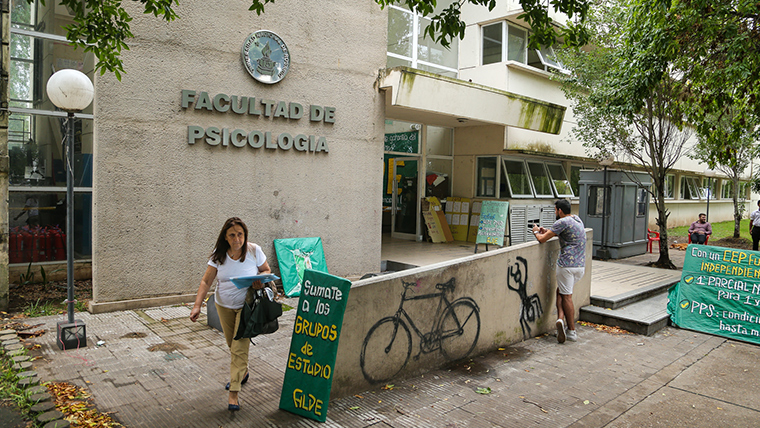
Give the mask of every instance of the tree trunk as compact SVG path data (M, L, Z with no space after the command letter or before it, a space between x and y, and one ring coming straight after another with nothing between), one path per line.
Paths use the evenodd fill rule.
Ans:
M669 214L665 206L664 197L664 189L655 189L658 194L656 198L655 204L657 208L658 215L656 219L656 224L658 225L660 234L659 247L660 254L658 260L651 266L667 269L678 269L672 262L669 257L669 245L667 225L667 221Z
M732 178L732 182L734 187L733 197L734 217L735 224L734 225L734 231L733 238L739 238L740 234L741 210L739 209L738 196L739 175L735 174Z

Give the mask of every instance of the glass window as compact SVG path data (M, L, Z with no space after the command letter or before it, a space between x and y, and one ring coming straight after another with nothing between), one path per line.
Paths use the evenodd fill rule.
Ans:
M422 125L400 121L386 120L385 127L384 152L413 153L419 153L419 131Z
M502 61L502 54L503 36L502 23L498 23L490 25L482 27L482 51L483 65L500 62Z
M527 30L522 29L508 24L507 60L518 61L516 62L526 63Z
M692 177L681 177L681 195L682 199L700 199L700 195L701 189L697 184L696 178Z
M703 177L703 184L702 195L705 199L709 196L710 199L719 199L720 195L718 189L719 180L715 178L711 177Z
M43 6L38 2L14 1L11 11L10 72L8 86L11 114L9 118L8 141L9 169L9 227L11 235L10 263L24 263L66 259L65 249L56 249L56 239L61 238L61 228L65 229L66 158L63 154L62 140L68 125L68 118L49 101L45 89L46 82L54 71L68 68L80 70L93 79L94 57L69 45L64 39L66 31L60 26L71 19L65 8L60 8L50 2ZM77 116L72 123L75 135L73 143L74 155L72 162L74 185L75 258L91 258L92 208L93 120ZM83 113L86 117L93 112L92 103ZM26 235L38 237L33 239Z
M673 199L674 197L675 175L669 174L670 175L666 175L665 179L664 188L664 197L667 199Z
M388 31L387 52L393 53L411 58L412 54L414 33L414 15L409 11L401 9L390 7L388 13Z
M588 215L593 216L601 216L605 214L609 217L609 195L607 198L607 205L605 213L603 203L604 197L604 186L593 185L588 187Z
M721 189L721 197L725 199L731 199L732 197L733 183L729 180L723 180L723 183Z
M552 47L551 46L547 47L542 47L535 51L544 69L548 71L549 68L555 69L563 72L567 72L562 66L556 59L556 56Z
M387 68L402 65L456 78L458 74L458 39L451 40L449 47L445 47L431 38L425 37L424 30L432 21L403 7L393 5L389 6L388 25L387 58ZM439 6L444 7L451 3L443 1Z
M748 196L749 183L747 182L740 182L739 185L739 190L738 199L741 200L746 200Z
M580 172L583 168L582 166L572 165L571 167L570 182L572 190L575 195L579 195L579 188Z
M27 192L13 191L9 193L9 264L66 260L66 196L65 189L59 192L36 191L30 188ZM92 222L92 196L90 192L76 192L74 196L74 250L76 259L91 258Z
M558 197L573 197L574 193L571 187L570 182L566 176L564 168L559 164L553 164L547 163L546 165L549 172L554 189Z
M502 163L507 178L508 192L511 197L532 197L533 193L530 186L530 181L524 161L520 160L514 160L504 159Z
M453 160L447 159L432 159L428 158L426 170L426 196L434 196L441 199L451 196L452 175L453 165Z
M482 157L477 159L477 196L486 197L496 197L496 185L497 163L497 157Z
M387 61L386 66L389 68L400 66L412 67L412 61L407 59L393 57L391 56L387 56Z
M452 137L453 131L451 128L447 128L432 126L428 126L427 129L426 151L427 155L431 155L452 156Z
M543 163L532 162L528 162L528 166L534 189L537 197L553 197L554 195L549 178Z
M458 38L453 38L448 49L428 36L425 36L424 31L431 22L428 18L418 17L417 45L417 60L454 69L458 68Z
M647 214L647 210L649 195L647 188L638 188L637 201L637 216L644 216Z

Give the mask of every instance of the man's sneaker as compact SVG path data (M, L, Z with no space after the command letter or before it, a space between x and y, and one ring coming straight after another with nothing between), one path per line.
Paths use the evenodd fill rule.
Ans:
M570 341L575 342L577 341L577 334L576 330L572 330L568 329L566 332L566 339Z
M564 325L564 321L561 319L556 320L557 336L558 343L564 343L566 339L565 329Z

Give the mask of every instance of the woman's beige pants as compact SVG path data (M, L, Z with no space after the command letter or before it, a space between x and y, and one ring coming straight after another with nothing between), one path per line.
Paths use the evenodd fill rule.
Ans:
M233 340L241 317L242 309L232 310L215 304L223 330L225 338L231 354L230 379L230 392L240 391L241 387L241 382L247 371L248 367L248 357L250 342L249 338L242 338L239 340Z

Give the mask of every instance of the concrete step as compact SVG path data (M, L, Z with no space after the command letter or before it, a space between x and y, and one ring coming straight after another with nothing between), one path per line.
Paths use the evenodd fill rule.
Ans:
M671 286L679 281L675 279L669 279L661 281L610 297L597 295L590 296L591 305L597 306L603 308L615 309L623 307L630 304L644 300L661 293L666 293Z
M606 308L594 305L583 306L580 310L580 320L600 324L619 327L635 333L649 336L663 328L668 324L669 316L667 312L667 291L616 309Z

